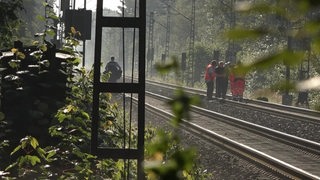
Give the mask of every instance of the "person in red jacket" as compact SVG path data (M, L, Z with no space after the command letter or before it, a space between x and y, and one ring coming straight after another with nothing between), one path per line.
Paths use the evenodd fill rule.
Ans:
M245 76L241 73L239 72L240 64L239 62L238 64L233 67L229 76L230 85L230 89L232 96L233 100L242 101L243 99L243 95L245 87Z
M214 60L213 60L206 66L205 73L205 80L207 88L207 99L210 100L212 99L213 91L214 87L215 75L216 77L215 72L215 68L217 64L218 63Z

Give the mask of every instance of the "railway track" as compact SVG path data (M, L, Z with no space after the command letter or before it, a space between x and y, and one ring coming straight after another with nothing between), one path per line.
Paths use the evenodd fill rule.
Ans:
M244 99L244 103L238 103L233 101L233 103L236 103L244 107L252 109L264 110L264 111L273 113L277 115L282 115L286 116L286 114L290 113L292 118L300 120L311 121L311 122L320 123L320 112L298 107L289 106L273 103L257 100L248 99ZM161 87L160 89L164 92L169 92L182 86L180 86L173 84L165 83L157 81L153 81L149 80L145 82L147 82L147 87L151 88L155 86L157 87ZM201 97L201 99L205 99L206 95L206 91L201 89L191 88L187 87L183 87L184 91L190 94L191 95L197 95ZM229 95L227 99L231 99Z
M290 114L292 120L296 120L310 122L317 124L320 124L320 112L308 109L297 107L278 104L259 100L248 99L244 99L244 103L241 103L230 100L231 97L227 95L228 102L247 109L262 111L273 114L277 116L283 116L287 117L287 114ZM151 80L146 80L146 90L163 95L168 96L172 96L174 90L181 87L180 85ZM202 89L193 88L189 87L182 87L184 91L191 95L195 95L199 96L204 101L206 97L206 91ZM132 82L130 78L128 78L128 82ZM132 80L136 81L137 79Z
M282 105L256 100L245 99L245 102L237 102L227 99L221 103L216 99L209 102L205 100L205 96L206 92L203 90L191 88L183 87L184 90L190 95L194 95L199 96L202 101L201 107L210 110L230 116L238 118L255 124L259 124L266 127L289 134L320 143L320 112L314 111L307 109L300 108ZM176 85L152 81L147 81L146 86L146 90L158 94L165 96L172 97L175 89L180 87Z
M285 133L261 126L239 119L199 107L193 107L191 113L192 122L184 121L183 125L187 131L202 138L211 143L216 144L236 154L265 167L282 176L292 179L320 179L320 144L316 142L290 135ZM170 111L165 103L169 98L154 93L146 92L146 109L159 116L164 116L168 118L171 116Z

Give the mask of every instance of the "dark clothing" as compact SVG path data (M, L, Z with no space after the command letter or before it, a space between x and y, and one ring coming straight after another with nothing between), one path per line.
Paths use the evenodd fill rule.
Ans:
M122 73L121 67L120 66L117 62L113 61L109 61L111 62L108 62L105 68L105 73L110 73L110 77L108 81L109 82L115 82L121 77Z
M309 108L308 97L308 92L306 91L302 92L299 92L298 95L298 99L296 103L296 106L304 105L308 108Z
M216 94L215 94L217 98L225 98L226 96L228 84L228 79L227 72L225 67L218 66L215 70L216 76Z
M207 83L206 81L207 89L207 99L210 99L208 100L212 99L213 92L214 86L214 81L208 81Z

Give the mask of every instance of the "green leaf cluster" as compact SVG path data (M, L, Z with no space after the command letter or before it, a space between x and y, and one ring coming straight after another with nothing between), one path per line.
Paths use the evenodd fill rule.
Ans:
M17 160L11 164L6 168L4 172L8 172L3 175L9 175L9 171L13 172L12 170L16 171L18 177L29 178L33 177L38 174L43 176L46 174L41 173L41 169L39 169L39 166L44 166L48 163L54 161L54 156L56 152L52 150L51 151L47 151L39 146L37 139L31 136L26 136L25 138L21 139L20 144L12 151L10 155L12 156L16 154L19 154Z
M183 179L207 179L210 175L206 173L200 174L197 173L198 170L196 164L194 163L196 159L196 152L195 148L183 148L181 144L179 135L181 124L185 120L190 120L190 116L189 114L191 106L199 103L199 99L196 97L190 97L184 92L182 88L178 88L173 98L168 103L174 115L171 121L172 127L172 132L167 132L159 130L156 135L147 146L147 158L145 167L147 174L147 179L170 179L174 180ZM159 65L158 68L163 72L168 72L173 71L179 74L177 62L174 58L171 63Z

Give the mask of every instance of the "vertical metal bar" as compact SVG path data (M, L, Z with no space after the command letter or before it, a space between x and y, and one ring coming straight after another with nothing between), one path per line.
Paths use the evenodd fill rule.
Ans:
M83 54L82 59L83 57L82 62L82 67L85 67L85 59L86 45L86 41L84 38L83 43Z
M122 27L122 56L123 72L124 74L123 79L124 81L125 75L125 51L126 53L125 46L125 29L126 28ZM127 117L123 116L123 149L126 149L126 118ZM122 3L122 18L125 18L125 5L123 0ZM125 95L123 92L123 102L122 100L123 106L123 114L127 114L125 112ZM129 173L124 170L123 173L123 178L126 179L129 177ZM129 160L125 161L124 162L124 169L129 168Z
M86 55L85 57L86 49L86 39L84 39L83 42L83 60L82 67L85 67L85 59ZM84 10L86 10L86 0L84 0Z
M97 149L98 145L98 134L99 114L99 96L100 90L99 92L100 74L100 67L101 49L102 25L101 18L102 20L102 9L103 7L102 0L98 0L97 2L96 15L96 33L95 44L94 65L94 69L93 100L92 120L92 124L91 145L91 150L93 154L96 154Z
M141 88L139 93L138 106L138 149L140 156L138 160L138 175L139 179L144 179L143 160L144 162L144 141L145 119L145 49L146 43L145 45L146 39L146 0L140 0L139 3L139 10L140 10L139 14L141 21L139 33L139 41L140 39L139 46L139 84Z

